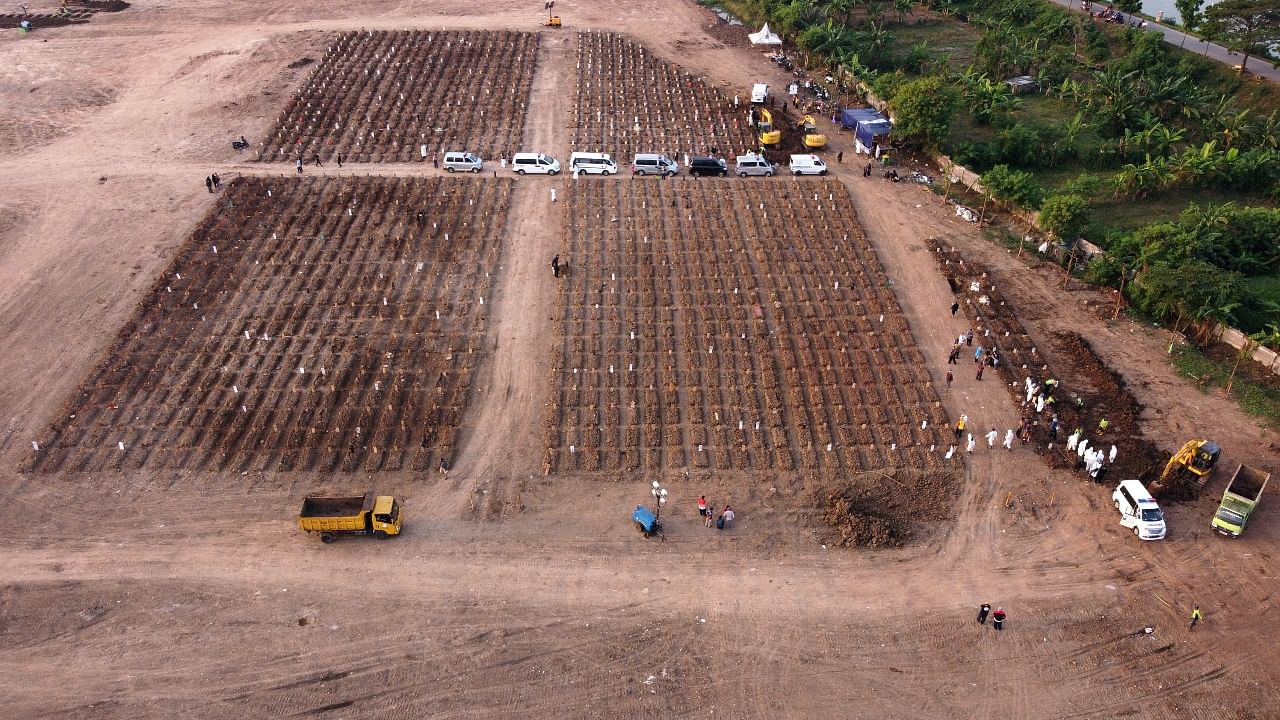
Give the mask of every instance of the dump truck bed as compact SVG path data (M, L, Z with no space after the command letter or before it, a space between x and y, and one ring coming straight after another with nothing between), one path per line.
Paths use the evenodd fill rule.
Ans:
M319 518L352 517L359 515L362 511L371 510L376 497L371 493L362 496L346 497L324 497L310 496L306 497L300 514L300 518Z
M1259 469L1241 464L1234 474L1228 487L1228 492L1252 502L1257 502L1269 478L1269 473Z

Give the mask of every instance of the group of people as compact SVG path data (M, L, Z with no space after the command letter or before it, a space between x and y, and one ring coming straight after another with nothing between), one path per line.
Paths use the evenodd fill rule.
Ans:
M985 367L999 368L1002 359L999 349L993 346L989 351L982 345L978 345L974 351L975 369L975 379L981 381ZM964 347L973 347L974 333L972 329L966 333L959 335L948 354L948 365L958 365L958 359ZM951 381L951 374L948 370L948 389ZM953 314L958 306L953 305Z
M216 189L220 189L221 185L221 177L215 173L206 177L206 186L209 193L213 193Z
M697 506L699 514L703 519L705 527L714 527L721 530L731 526L735 518L735 514L731 506L726 504L718 516L713 506L709 503L704 494L697 499Z
M989 614L993 622L993 625L996 630L1002 630L1006 617L1005 611L998 606L992 614L990 603L983 603L980 607L977 617L977 622L982 625L985 625Z
M1109 5L1104 9L1099 10L1095 12L1093 9L1093 3L1089 0L1083 0L1081 4L1081 9L1093 18L1108 22L1119 24L1128 24L1132 27L1138 28L1147 26L1147 22L1138 17L1126 18L1124 14L1115 10L1113 5Z
M1108 452L1104 452L1100 446L1091 446L1088 438L1084 436L1083 428L1078 428L1068 437L1067 444L1068 452L1075 452L1078 458L1077 469L1083 470L1090 478L1097 482L1101 482L1107 471L1109 466L1114 464L1118 455L1118 447L1112 443Z

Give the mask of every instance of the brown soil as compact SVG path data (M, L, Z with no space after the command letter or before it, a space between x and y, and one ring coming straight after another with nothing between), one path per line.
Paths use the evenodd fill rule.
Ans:
M1046 465L1034 452L980 446L956 468L954 481L939 473L854 474L855 464L802 473L730 454L713 467L663 461L638 469L567 470L543 476L544 422L564 385L551 382L571 336L562 334L578 267L605 283L603 251L642 259L617 239L571 256L568 278L551 278L550 256L582 241L571 235L564 203L626 202L659 185L627 178L514 180L505 216L495 209L493 247L447 274L458 285L410 284L425 297L479 283L490 268L486 317L448 475L408 469L217 470L215 464L19 471L188 250L193 229L223 216L202 178L216 171L298 189L297 206L320 201L326 188L445 182L430 166L414 163L286 169L235 152L229 140L244 134L258 146L332 37L360 30L538 33L522 141L529 148L563 157L573 148L577 30L620 33L729 98L758 80L781 88L788 76L756 50L709 39L706 9L685 0L557 1L566 29L542 30L540 5L439 0L429 5L211 1L137 4L89 23L0 37L0 130L10 151L0 160L0 674L7 718L315 717L1264 717L1277 705L1277 652L1269 641L1278 586L1270 565L1280 528L1266 500L1244 538L1225 542L1206 530L1222 477L1199 500L1167 508L1171 537L1141 544L1117 524L1108 491ZM927 238L940 236L987 269L1019 320L1054 362L1053 332L1075 332L1114 371L1141 410L1131 430L1168 453L1190 436L1215 436L1224 446L1224 460L1275 467L1274 437L1218 393L1202 394L1174 375L1164 356L1168 332L1130 322L1103 322L1096 310L1107 298L990 244L921 187L859 177L848 133L832 132L829 155L844 150L828 203L853 237L866 236L856 255L838 257L807 234L795 245L816 260L772 259L774 276L758 283L783 292L816 292L811 262L838 260L870 272L876 259L894 288L865 285L905 324L901 343L922 358L867 361L872 376L911 364L940 389L951 339L970 326L946 311L955 295L929 254ZM744 323L706 282L738 260L711 243L774 250L786 236L744 207L722 209L720 228L678 226L679 207L632 214L671 233L668 257L693 274L669 275L672 306L685 314L678 342L690 348L708 339L682 330ZM407 518L403 537L322 545L294 523L301 495L371 489L402 496ZM940 413L969 415L974 427L1015 427L1020 418L1003 383L963 374L942 394ZM796 181L713 178L679 184L693 198L770 206ZM795 338L796 370L805 383L793 400L780 380L778 409L834 407L815 361L823 331ZM176 347L155 362L172 388L201 387L183 379L198 337L218 334L187 330L128 340L121 347ZM663 509L666 542L644 541L627 521L635 504L650 500L648 483L661 479L672 501ZM705 404L677 395L677 410L734 406L727 387L681 364L681 389L706 388ZM777 334L810 322L816 330L859 317L837 301L765 326ZM248 254L272 251L261 233L286 219L274 213L220 230ZM873 552L835 547L845 540L823 515L847 506L850 538L904 540ZM703 528L693 501L703 495L738 512L734 529ZM266 281L282 298L258 298L264 308L280 304L310 266L284 262ZM200 310L257 311L245 286L208 284L229 291ZM1010 621L1000 634L972 620L983 600L1005 607ZM103 428L135 422L120 410L152 408L144 393L113 387L124 404ZM619 340L598 350L621 355L625 346L607 324L582 336ZM150 424L151 433L203 432L217 426ZM396 217L395 205L369 205L371 226ZM389 246L379 235L352 250L385 256ZM1192 633L1185 622L1194 601L1207 622ZM908 423L890 416L874 429L894 433ZM796 199L796 213L815 214L823 203ZM789 439L819 426L784 424ZM736 354L761 369L787 365ZM734 270L733 277L758 279L759 269Z

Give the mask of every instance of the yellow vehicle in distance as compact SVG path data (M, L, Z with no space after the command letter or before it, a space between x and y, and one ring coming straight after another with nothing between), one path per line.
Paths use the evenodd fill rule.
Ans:
M758 140L761 145L769 147L774 147L780 144L781 140L781 131L775 128L771 111L766 108L757 108L758 118L756 122L756 128L758 135Z
M802 130L803 135L802 140L804 147L811 149L817 149L824 148L827 144L827 140L826 136L818 131L814 116L806 114L803 119Z
M392 496L376 495L371 492L362 496L342 497L306 496L299 517L299 527L306 532L319 532L322 543L332 543L341 535L371 535L380 539L385 539L400 534L403 520L400 502Z

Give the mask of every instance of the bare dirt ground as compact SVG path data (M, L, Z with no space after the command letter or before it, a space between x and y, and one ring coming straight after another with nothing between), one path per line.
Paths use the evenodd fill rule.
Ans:
M147 469L20 475L32 442L95 367L215 199L201 184L207 173L272 173L229 148L232 136L262 137L306 72L287 65L316 53L327 33L364 28L539 29L540 4L211 2L141 3L78 26L0 37L0 121L9 151L0 162L0 377L0 513L10 529L0 541L0 686L7 718L239 718L252 713L341 719L392 713L415 717L1019 718L1267 718L1279 704L1274 622L1279 515L1270 496L1245 537L1228 543L1206 531L1221 476L1198 502L1169 507L1170 539L1141 545L1117 524L1105 490L1044 466L1030 451L980 448L970 457L951 519L921 524L915 542L897 550L837 551L809 499L825 491L787 473L698 473L668 477L667 542L643 541L625 522L627 508L647 498L647 476L542 476L538 425L545 416L557 313L548 262L563 234L548 192L564 178L516 180L486 333L490 360L478 374L453 473L316 473ZM954 295L928 255L927 238L941 235L991 266L1031 333L1079 330L1147 407L1143 432L1169 450L1195 433L1222 441L1226 466L1243 461L1275 467L1274 438L1224 399L1201 394L1177 379L1162 357L1167 338L1158 330L1097 319L1092 291L1063 291L1050 268L1028 268L952 216L939 198L922 189L864 179L853 169L848 136L832 132L833 149L846 151L843 180L938 387L950 339L968 326L947 311ZM713 16L683 0L607 3L558 1L567 28L543 33L524 138L564 158L574 29L625 31L661 56L733 91L761 78L782 82L761 54L725 44L702 32ZM298 532L291 519L304 492L371 488L407 499L406 536L384 544L356 539L326 547ZM942 403L950 418L967 412L973 427L1013 427L1019 416L1003 386L962 372ZM691 503L701 493L732 498L740 519L731 533L702 529ZM1003 605L1011 620L1001 634L972 622L981 601ZM325 174L434 174L430 169L356 165ZM1188 633L1185 622L1193 601L1205 608L1206 624Z

